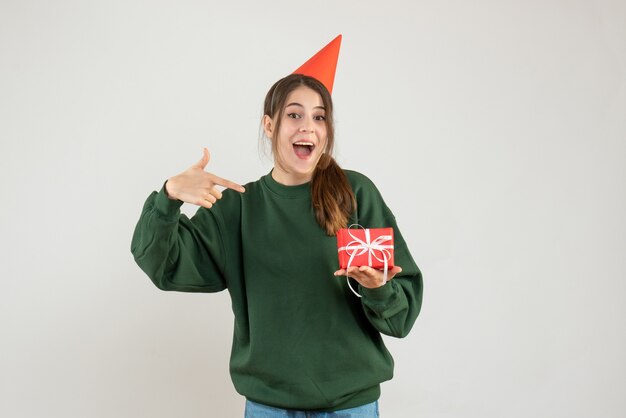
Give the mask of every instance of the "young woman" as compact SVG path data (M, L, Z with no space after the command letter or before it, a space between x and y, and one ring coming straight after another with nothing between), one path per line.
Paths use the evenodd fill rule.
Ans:
M391 212L370 180L357 172L340 169L331 156L334 142L333 107L329 90L318 79L293 73L275 83L266 96L262 124L267 140L271 141L275 164L271 172L244 187L205 171L210 156L205 148L203 158L184 172L169 179L161 190L149 196L133 236L132 251L138 264L159 289L192 292L215 292L227 289L230 293L235 320L230 372L236 390L247 398L245 417L377 417L381 382L392 379L393 359L385 347L380 333L402 338L409 332L420 310L422 295L421 273L412 258ZM336 231L353 223L369 228L392 227L395 232L395 264L399 266L389 270L386 283L381 271L368 267L352 267L347 271L338 269ZM183 202L201 206L191 220L179 212ZM343 276L347 274L353 279L362 298L355 297Z

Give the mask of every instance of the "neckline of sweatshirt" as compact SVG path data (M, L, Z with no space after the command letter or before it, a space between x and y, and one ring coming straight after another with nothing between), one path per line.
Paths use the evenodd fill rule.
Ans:
M311 181L297 185L284 185L275 180L272 176L273 170L261 178L262 184L271 192L278 197L292 199L298 199L310 197L311 193Z

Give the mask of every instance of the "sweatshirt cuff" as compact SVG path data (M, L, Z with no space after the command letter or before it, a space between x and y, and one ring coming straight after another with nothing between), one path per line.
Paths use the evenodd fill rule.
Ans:
M376 301L384 301L389 299L393 295L394 291L390 281L384 285L380 287L371 289L360 286L361 295L365 298L369 300Z
M157 194L155 200L155 208L157 212L165 217L174 217L178 214L183 203L181 200L173 200L168 197L165 188L165 183Z

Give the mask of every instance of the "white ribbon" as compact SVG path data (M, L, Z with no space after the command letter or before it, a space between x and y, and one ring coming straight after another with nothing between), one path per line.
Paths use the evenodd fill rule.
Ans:
M368 266L371 266L373 258L383 263L384 267L383 272L383 284L387 283L388 267L388 261L391 257L391 253L389 250L393 249L393 245L383 243L392 241L392 235L382 235L371 242L370 230L364 228L360 225L356 224L352 224L348 229L348 233L353 240L346 245L338 249L338 252L345 251L349 258L346 268L346 276L348 285L353 293L360 298L361 296L351 285L349 279L348 270L355 257L359 256L367 252L368 256ZM362 240L349 231L354 225L365 230L365 240Z

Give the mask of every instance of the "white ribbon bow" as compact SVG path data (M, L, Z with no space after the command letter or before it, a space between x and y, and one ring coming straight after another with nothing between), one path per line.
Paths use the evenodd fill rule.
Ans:
M388 261L391 257L390 249L393 249L393 245L382 243L392 241L392 235L382 235L371 242L370 230L364 228L360 225L356 224L352 224L348 229L348 233L353 240L346 245L338 249L338 252L345 251L349 258L346 269L346 276L348 285L353 293L358 297L362 297L351 285L349 279L348 270L355 257L359 256L367 252L368 256L368 265L371 266L373 258L383 263L384 267L383 272L383 284L387 283L388 267ZM354 225L365 230L365 240L362 240L349 231Z

